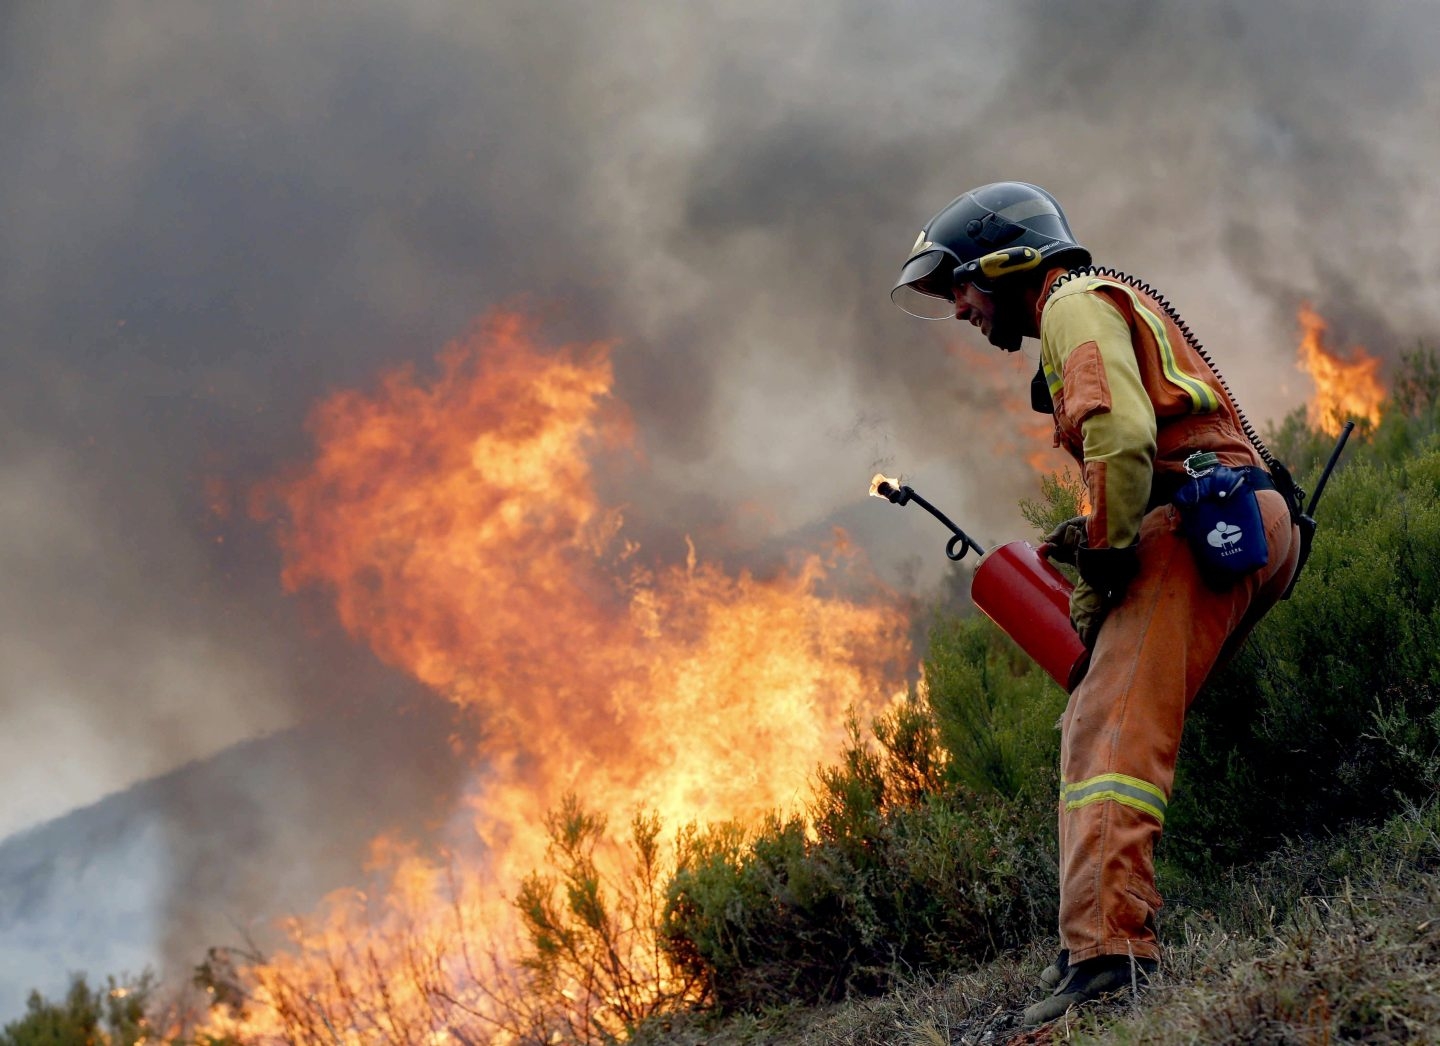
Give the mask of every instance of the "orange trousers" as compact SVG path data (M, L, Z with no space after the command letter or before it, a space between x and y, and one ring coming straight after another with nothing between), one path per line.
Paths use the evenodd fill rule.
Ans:
M1139 571L1121 602L1111 609L1098 634L1089 671L1071 695L1061 723L1061 792L1059 808L1060 937L1072 963L1110 954L1159 959L1154 917L1162 902L1155 885L1153 849L1162 831L1186 711L1212 669L1228 657L1284 592L1296 569L1300 541L1283 499L1275 490L1257 493L1268 542L1268 563L1223 592L1210 588L1201 577L1172 505L1155 508L1143 519L1139 547Z

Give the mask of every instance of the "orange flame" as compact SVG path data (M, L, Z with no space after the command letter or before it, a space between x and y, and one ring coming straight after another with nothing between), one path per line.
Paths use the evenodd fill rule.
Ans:
M1297 316L1304 333L1298 350L1299 367L1313 379L1317 394L1307 406L1307 418L1311 426L1333 435L1338 434L1347 419L1355 419L1373 426L1378 425L1386 390L1379 376L1380 360L1368 354L1363 347L1354 347L1346 361L1325 349L1323 336L1328 324L1310 307L1302 303Z
M602 506L595 492L592 457L631 445L634 430L626 410L613 400L608 346L595 345L540 352L524 319L502 314L442 352L428 384L409 368L387 374L375 393L340 392L318 406L310 419L317 453L306 469L261 491L259 515L279 515L286 589L320 587L332 595L341 622L383 659L474 714L475 735L466 741L479 772L467 819L486 852L485 876L411 854L392 858L389 890L382 899L353 893L335 897L318 919L293 924L294 951L245 972L254 1000L243 1021L216 1024L248 1040L295 1035L297 1007L325 1015L324 1041L364 1039L359 1019L341 1018L361 997L446 1041L445 1020L486 1012L493 991L471 962L476 932L502 949L517 927L511 898L525 876L544 864L547 814L568 791L615 824L627 824L638 810L656 811L670 827L696 820L751 819L803 796L812 769L838 751L848 709L871 712L900 687L908 657L905 614L889 594L847 599L834 591L847 581L874 586L841 534L826 553L810 553L777 577L734 576L700 559L690 542L683 562L641 566L638 547L622 539L620 511ZM444 987L401 975L417 953Z

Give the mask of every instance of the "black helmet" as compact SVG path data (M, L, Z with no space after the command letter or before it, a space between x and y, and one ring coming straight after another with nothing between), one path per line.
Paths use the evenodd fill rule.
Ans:
M923 319L944 319L953 316L956 290L971 281L987 293L1004 277L1034 269L1044 261L1076 268L1090 264L1090 253L1075 240L1058 202L1046 190L1024 182L999 182L975 188L952 201L926 224L912 248L890 297L903 311Z

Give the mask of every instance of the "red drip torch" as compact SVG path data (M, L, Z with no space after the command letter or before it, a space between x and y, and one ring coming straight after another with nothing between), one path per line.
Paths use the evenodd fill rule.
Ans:
M974 574L971 593L973 602L1035 660L1067 693L1073 690L1089 668L1089 653L1071 623L1069 609L1072 584L1046 557L1047 546L1036 547L1019 539L988 552Z
M949 519L914 490L878 473L871 481L870 494L902 506L914 500L943 523L955 534L946 545L947 557L958 562L972 548L983 557L972 579L971 600L1067 692L1073 690L1088 668L1089 654L1069 621L1069 602L1072 585L1046 557L1044 545L1038 548L1025 541L1014 541L987 552Z

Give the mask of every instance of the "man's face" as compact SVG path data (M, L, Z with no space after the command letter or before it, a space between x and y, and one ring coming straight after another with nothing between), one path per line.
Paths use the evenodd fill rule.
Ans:
M955 299L955 319L962 321L967 321L979 328L988 339L994 326L995 314L995 303L993 297L982 293L971 283L966 283Z

